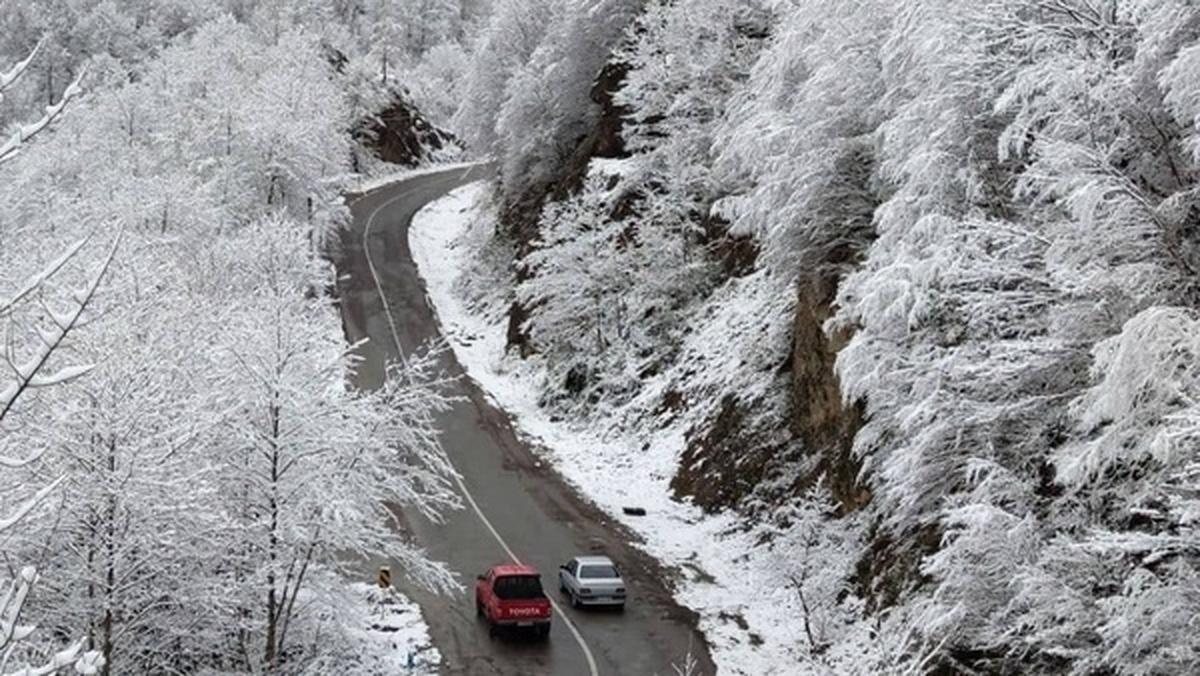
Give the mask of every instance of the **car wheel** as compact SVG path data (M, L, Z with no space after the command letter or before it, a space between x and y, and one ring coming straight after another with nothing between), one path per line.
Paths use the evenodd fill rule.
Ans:
M550 625L546 624L538 628L538 639L544 641L548 640L550 632Z
M484 615L483 607L481 603L477 600L476 605L476 612L477 618L482 618Z
M498 628L496 624L490 620L490 617L487 622L488 626L488 631L489 639L495 638L497 633Z
M569 593L570 601L572 608L579 609L582 605L578 596L573 593Z

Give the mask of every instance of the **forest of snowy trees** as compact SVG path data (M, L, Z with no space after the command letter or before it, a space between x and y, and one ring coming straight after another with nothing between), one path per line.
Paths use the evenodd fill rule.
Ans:
M544 408L635 432L686 420L689 444L676 488L702 505L777 519L770 538L842 531L821 586L801 582L808 612L825 617L826 639L797 649L797 659L840 673L851 670L837 647L864 627L901 645L889 668L970 673L1195 673L1200 667L1200 537L1200 182L1200 8L1186 0L579 0L498 0L467 72L455 129L478 151L495 155L502 171L493 199L499 225L483 259L509 280L510 345L544 366ZM461 284L479 299L496 295L467 281Z
M1200 6L1185 0L0 0L0 607L0 673L368 673L385 669L349 630L351 559L379 556L404 563L404 575L432 590L457 589L456 577L393 526L396 505L435 517L460 503L432 419L446 404L432 356L416 354L373 393L346 386L355 358L338 318L329 253L349 215L342 192L361 175L387 171L364 132L389 105L410 103L499 170L488 204L495 220L461 293L506 312L511 355L539 366L541 406L556 417L646 442L670 428L683 440L672 486L679 500L729 515L777 558L799 601L793 620L804 632L778 673L1190 674L1200 672L1200 216Z
M352 359L331 297L330 235L349 218L341 193L352 166L374 162L353 140L364 121L399 95L448 117L455 96L448 83L465 64L463 41L471 11L459 2L431 0L422 3L145 0L135 2L2 0L0 15L0 301L5 360L0 368L0 673L50 674L62 667L80 673L344 673L384 669L359 641L347 579L362 579L353 557L377 555L402 563L409 578L436 590L457 586L450 573L392 527L396 505L434 514L458 503L429 417L445 404L428 358L413 358L382 389L367 393L347 388Z

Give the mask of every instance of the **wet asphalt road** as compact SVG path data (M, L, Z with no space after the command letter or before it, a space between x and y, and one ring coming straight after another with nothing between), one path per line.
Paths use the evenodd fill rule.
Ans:
M479 507L517 556L540 569L547 592L574 622L603 676L675 676L673 667L690 650L699 660L702 674L714 674L702 637L694 630L695 616L672 601L668 589L670 574L629 543L633 536L575 493L516 439L505 415L488 404L469 378L459 377L453 390L463 398L438 420L443 444ZM439 333L408 245L407 234L412 216L424 205L460 185L489 176L490 168L474 167L414 178L350 199L355 223L345 234L338 267L342 312L348 340L369 339L360 351L365 360L355 382L362 387L378 386L385 361L396 357L387 317L364 253L364 229L374 214L367 245L404 350L408 353ZM483 623L474 616L473 591L474 575L492 564L508 560L502 548L474 512L467 508L450 514L438 525L413 514L403 515L413 535L435 558L449 563L467 589L453 596L437 596L407 585L393 562L393 573L399 587L422 605L435 643L443 655L443 673L459 675L588 676L591 672L582 648L560 617L555 616L550 641L543 643L514 637L490 639ZM624 571L631 598L623 612L570 609L557 593L557 567L576 553L601 552L611 556ZM463 370L449 353L442 364L448 374L461 375Z

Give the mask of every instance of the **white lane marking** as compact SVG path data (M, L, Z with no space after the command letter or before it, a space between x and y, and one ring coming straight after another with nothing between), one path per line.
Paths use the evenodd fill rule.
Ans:
M368 241L375 219L381 211L395 202L412 194L417 188L402 191L386 200L375 208L369 216L363 234L363 247L369 270L377 288L401 364L407 366L405 355L398 337L398 333L388 301L383 291L371 253ZM456 179L462 181L475 169L487 165L478 164L468 166ZM438 174L430 174L425 176L417 177L407 180L415 180L419 178L438 176ZM391 184L387 186L382 186L376 190L381 190L396 184Z
M547 598L555 612L568 628L583 651L591 676L598 676L599 672L594 658L580 631L554 599L547 595ZM484 525L513 561L518 564L522 564L521 560L508 546L478 505L460 477L456 473L455 480L474 511Z
M399 200L412 194L416 189L402 191L385 201L375 208L369 216L363 235L363 247L368 266L383 306L397 351L403 365L405 358L393 317L370 253L369 236L376 217L384 208ZM459 472L455 467L454 479L460 490L479 519L511 559L518 564L522 563L484 513L463 481ZM582 650L588 665L591 676L600 676L594 657L580 631L555 600L547 596L554 611L567 627ZM469 167L458 179L464 179L474 167Z
M407 366L403 348L402 348L392 314L372 257L369 244L369 236L376 217L382 210L400 199L410 195L416 190L414 189L405 190L386 200L375 208L369 216L363 234L363 247L369 270L375 285L383 307L401 364Z

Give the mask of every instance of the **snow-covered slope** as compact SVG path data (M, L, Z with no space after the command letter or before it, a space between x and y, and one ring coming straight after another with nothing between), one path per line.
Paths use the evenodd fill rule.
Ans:
M498 7L488 35L523 26L530 42L486 57L516 66L468 72L499 106L464 105L459 116L506 168L493 194L494 226L469 265L494 270L462 290L498 324L507 311L506 343L526 357L532 387L525 401L617 444L612 460L656 479L675 471L672 487L746 532L778 527L778 542L803 540L807 532L848 534L849 560L823 551L780 561L805 598L785 616L808 629L783 670L854 644L858 623L878 623L904 654L903 669L974 673L1194 673L1200 670L1200 640L1176 618L1200 614L1196 536L1198 376L1193 338L1200 303L1200 7L1184 0L831 1L685 0L645 5L617 37L609 20L585 29L599 2L570 7L535 1ZM571 45L580 32L609 50L592 88L555 86L564 73L597 73L595 43L577 55ZM832 583L808 588L809 561L831 574ZM828 617L832 647L813 628L813 615Z
M488 184L477 183L459 189L415 215L410 233L410 245L445 335L465 369L497 405L512 416L519 433L586 496L642 537L646 550L683 574L675 594L681 603L701 613L701 627L709 641L721 673L749 676L870 672L889 657L887 645L870 637L867 625L852 626L855 619L838 606L837 597L857 550L851 520L842 529L791 530L771 522L748 527L732 514L708 515L690 504L673 499L670 485L683 451L686 420L661 429L636 428L627 433L597 417L595 426L582 426L554 415L539 405L545 390L545 370L539 358L521 359L505 350L507 302L503 293L467 298L467 289L504 289L485 276L495 269L481 264L495 222L488 208ZM700 342L726 346L743 325L731 318L722 335L702 334ZM803 620L807 603L813 642L824 647L838 640L837 649L814 657ZM622 508L634 506L646 509L646 516L627 516ZM722 303L733 316L741 303ZM815 500L804 507L818 512L824 507ZM796 562L808 561L797 573Z

